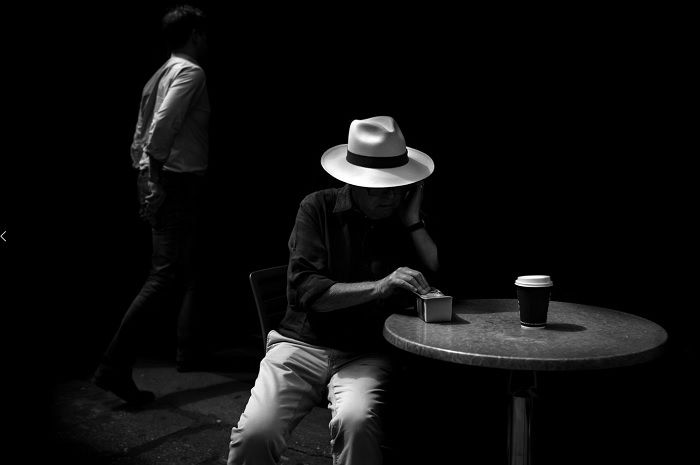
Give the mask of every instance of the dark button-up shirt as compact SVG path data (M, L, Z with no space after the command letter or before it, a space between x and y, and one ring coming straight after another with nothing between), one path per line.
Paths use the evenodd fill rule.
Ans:
M345 350L365 351L378 349L383 345L382 330L384 321L389 314L410 305L414 298L409 292L386 301L376 301L326 312L319 312L311 309L313 302L335 283L373 281L383 278L401 266L407 266L425 273L424 266L420 265L412 240L396 215L384 220L370 220L354 207L349 186L338 189L327 189L310 194L302 200L289 241L290 256L287 288L288 308L278 330L283 335L316 345Z

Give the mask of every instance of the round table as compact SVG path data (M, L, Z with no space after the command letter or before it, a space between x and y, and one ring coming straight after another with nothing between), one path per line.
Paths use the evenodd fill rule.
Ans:
M512 299L454 300L452 321L441 323L426 323L415 315L395 314L386 319L383 332L386 340L400 349L422 356L455 363L512 370L512 372L531 372L533 381L536 371L602 369L633 365L651 360L659 356L667 337L666 331L658 324L638 316L615 310L566 302L550 301L546 328L524 328L520 326L517 299ZM509 448L510 464L531 464L531 419L534 408L533 382L529 381L516 386L511 385L511 406L509 418Z

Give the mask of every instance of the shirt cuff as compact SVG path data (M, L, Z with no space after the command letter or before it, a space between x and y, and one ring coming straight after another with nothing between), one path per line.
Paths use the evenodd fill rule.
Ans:
M321 275L315 274L307 277L302 284L298 286L297 291L299 298L299 304L304 311L308 311L315 301L317 299L329 289L336 281Z

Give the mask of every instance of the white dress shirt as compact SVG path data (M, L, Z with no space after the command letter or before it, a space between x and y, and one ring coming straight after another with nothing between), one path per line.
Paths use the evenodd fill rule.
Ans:
M167 171L204 174L208 165L208 128L210 108L204 70L192 58L182 54L172 54L168 60L151 78L144 87L139 112L138 120L131 149L131 157L135 168L144 169L149 166L149 155L164 164L163 169Z

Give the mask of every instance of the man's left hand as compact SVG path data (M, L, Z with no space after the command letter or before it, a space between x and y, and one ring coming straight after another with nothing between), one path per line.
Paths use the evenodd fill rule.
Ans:
M404 226L409 226L420 221L420 209L423 198L424 182L422 181L414 186L407 194L407 196L402 203L399 212L400 218Z
M164 201L166 194L161 184L150 181L148 181L148 186L150 193L145 198L146 212L149 218L155 217L155 214Z

